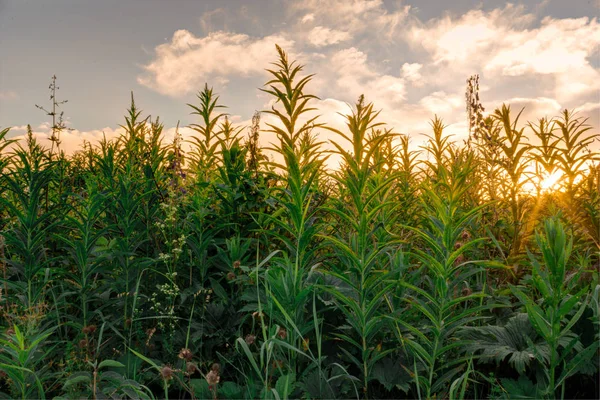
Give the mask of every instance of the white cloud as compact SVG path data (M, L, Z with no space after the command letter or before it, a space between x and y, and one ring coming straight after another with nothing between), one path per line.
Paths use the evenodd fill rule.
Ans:
M423 66L422 64L418 63L404 63L402 66L402 74L403 78L411 83L416 86L422 86L424 83L423 78L420 72Z
M432 114L436 114L443 117L450 116L459 109L463 109L465 105L464 97L445 93L444 91L438 91L432 93L429 95L422 98L419 102L424 108Z
M472 59L487 59L490 55L496 53L496 47L504 41L504 37L515 28L521 28L534 20L534 16L530 14L524 14L524 6L514 6L510 3L503 9L495 9L487 13L481 10L472 10L455 20L450 15L437 19L433 19L424 24L415 22L408 33L408 38L413 46L425 49L432 54L433 61L437 64L443 62L459 62L463 65L472 61ZM513 47L516 43L510 43Z
M562 107L572 108L584 103L579 109L585 114L598 113L597 96L590 97L600 89L598 68L590 64L590 58L597 55L600 32L597 20L587 18L571 19L539 18L524 7L510 4L490 11L472 10L462 15L443 14L441 18L420 22L408 6L401 6L392 11L391 5L380 0L307 0L294 3L285 27L287 34L277 33L277 27L270 36L258 37L219 31L200 38L185 30L176 31L170 41L155 48L154 59L145 66L145 72L137 79L140 83L164 94L178 96L201 88L206 80L232 85L241 77L256 76L261 78L269 62L276 59L274 44L279 42L287 51L298 52L289 56L306 65L306 73L317 72L307 91L325 99L314 103L325 122L340 125L340 117L335 112L350 112L345 102L354 103L361 93L381 111L380 120L405 133L430 132L429 121L435 114L445 119L449 132L465 136L467 129L464 94L466 76L480 72L482 100L488 112L503 102L512 104L515 111L526 106L521 122L546 115L554 117ZM397 48L389 52L386 41L406 40L411 49ZM267 142L275 140L266 133L262 139ZM346 44L343 49L331 45ZM263 115L264 123L272 116ZM257 97L268 104L262 94Z
M600 109L600 102L594 102L596 103L588 102L584 104L576 109L577 111L582 112L590 112L594 110Z
M174 33L171 42L159 45L155 49L155 58L148 64L144 66L145 73L138 77L138 82L159 92L171 96L178 96L200 89L209 78L218 78L225 79L230 75L243 76L263 73L268 64L268 60L276 58L275 43L289 50L294 43L281 35L274 35L261 38L253 38L244 34L236 34L228 32L215 32L201 38L197 37L187 30L179 30Z
M524 107L524 111L522 115L525 119L537 119L545 116L552 117L558 115L562 108L561 104L554 99L545 97L527 98L516 97L505 100L504 103L511 105L511 108L517 111Z
M302 23L306 23L314 21L315 18L313 13L309 13L305 15L301 20Z
M524 6L509 5L486 12L479 10L472 10L459 17L448 15L422 23L417 21L409 28L407 39L413 50L425 50L432 63L419 60L424 66L419 72L427 83L439 90L449 93L457 92L467 76L478 71L481 75L483 85L490 87L483 99L484 103L500 96L506 96L501 101L512 98L548 98L569 108L575 107L583 102L589 102L600 90L600 74L597 67L591 65L590 60L598 55L598 44L600 40L600 25L596 18L561 19L545 17L534 26L537 16L526 12Z
M338 88L342 90L345 95L350 97L353 101L357 99L359 95L364 94L369 102L374 102L377 107L391 110L396 108L405 100L406 92L404 80L400 77L380 73L375 67L369 64L367 55L358 49L352 47L335 52L327 63L330 69L327 74L331 75Z
M410 10L410 6L405 6L393 11L388 11L384 4L383 0L306 0L293 3L293 8L305 12L310 12L302 20L310 15L310 21L317 19L332 29L341 29L353 32L368 32L383 35L388 38L392 37L398 28L408 15Z
M321 47L330 45L349 40L352 36L349 32L332 29L320 26L317 26L310 31L308 35L308 39L311 44L317 47Z
M587 17L576 19L555 19L547 17L541 21L541 25L538 29L520 31L512 30L500 38L503 46L487 64L486 68L490 70L501 70L502 74L512 76L533 72L541 74L564 73L588 65L587 59L592 55L600 40L600 26L595 19L590 21Z

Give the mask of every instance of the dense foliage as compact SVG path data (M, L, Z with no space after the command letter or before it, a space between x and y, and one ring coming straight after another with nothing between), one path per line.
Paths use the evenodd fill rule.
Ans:
M567 111L555 119L520 125L507 105L484 117L473 80L469 80L471 133L467 143L458 144L445 134L443 122L435 117L427 143L418 149L409 147L409 138L386 128L373 106L360 98L339 132L313 116L315 96L306 93L310 78L278 48L279 57L263 90L276 100L268 113L278 121L261 127L258 112L248 132L232 125L212 89L206 86L190 109L198 118L190 151L184 152L180 135L171 143L164 143L161 122L145 119L132 98L120 138L91 145L71 156L42 146L30 132L25 142L12 143L4 129L0 135L0 264L2 271L0 293L0 390L5 398L518 398L598 398L600 198L598 156L587 149L594 138L585 122ZM260 149L260 132L273 132L278 139L271 149ZM331 153L319 140L319 131L336 136ZM327 159L335 155L342 167L330 169ZM549 188L545 179L559 172L560 180Z

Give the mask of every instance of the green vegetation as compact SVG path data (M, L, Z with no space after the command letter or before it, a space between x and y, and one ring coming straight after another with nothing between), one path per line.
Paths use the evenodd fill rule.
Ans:
M54 123L52 149L45 149L31 133L19 144L7 139L8 129L0 131L0 398L263 398L598 398L599 321L600 177L599 157L587 148L596 139L585 122L571 112L523 125L507 104L484 117L477 90L478 78L468 80L469 139L463 146L444 133L444 122L434 117L430 136L420 149L412 149L408 137L387 128L374 106L361 97L346 117L346 129L328 128L316 115L316 97L308 93L309 76L278 47L279 57L263 90L274 98L273 108L264 111L270 122L260 129L261 113L255 114L248 132L232 124L213 90L207 84L190 108L199 118L187 154L178 132L172 143L164 143L161 121L143 117L132 96L120 138L89 145L71 156L60 151L60 123ZM268 150L258 145L261 131L277 138ZM328 146L319 139L319 132L335 138ZM330 169L328 159L341 160L340 168Z

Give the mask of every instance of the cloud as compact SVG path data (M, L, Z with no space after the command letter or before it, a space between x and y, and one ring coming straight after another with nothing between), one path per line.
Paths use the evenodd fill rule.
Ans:
M586 17L561 19L545 17L535 26L536 16L525 12L525 7L508 4L503 8L490 11L472 10L460 17L454 18L449 15L422 23L414 22L406 38L414 50L425 50L433 63L428 70L444 68L444 76L433 77L438 83L448 81L459 73L466 74L470 71L481 71L487 81L492 80L498 85L507 85L524 90L515 78L524 77L539 95L552 96L561 101L580 101L582 96L587 96L600 90L600 75L595 67L590 64L590 59L598 54L598 45L600 38L600 25L596 18L592 19Z
M357 21L363 16L374 13L379 13L383 5L383 0L307 0L302 2L297 2L292 6L302 10L308 10L314 16L324 19L334 19L336 16L340 24L344 24Z
M523 118L534 121L539 118L546 117L544 116L551 117L558 115L562 108L561 104L554 99L545 97L527 98L516 97L505 100L504 103L509 104L514 111L519 111L524 107L524 111L522 115Z
M515 76L530 73L548 74L557 73L564 73L576 68L584 67L589 65L587 60L597 47L600 37L600 26L595 19L590 21L587 17L576 19L555 19L548 17L542 19L540 28L529 30L509 30L501 39L502 46L485 67L490 70L500 70L503 75Z
M95 145L105 137L110 140L115 138L124 132L122 128L114 128L106 127L102 129L84 131L74 130L65 130L60 133L60 137L61 143L60 148L68 154L72 154L77 151L82 149L85 142ZM39 144L47 148L51 148L51 143L49 139L52 134L51 126L47 123L43 123L36 127L32 127L33 136L38 140ZM9 132L11 139L16 139L18 144L24 145L27 133L27 125L13 126ZM14 135L15 131L18 134Z
M588 102L577 108L576 110L580 112L590 112L594 110L600 109L600 102L594 102L596 103Z
M0 91L0 100L11 100L18 99L18 97L19 97L17 93L13 91Z
M228 29L227 20L228 12L222 8L218 8L213 10L206 12L200 17L200 23L202 28L204 32L208 33L213 31L226 30Z
M379 107L394 109L400 105L405 99L406 95L406 91L404 79L400 77L381 73L372 65L368 61L368 56L357 48L353 47L341 50L333 54L327 64L329 68L328 75L332 77L331 81L335 82L339 90L348 97L355 101L359 95L364 94L368 101L373 101Z
M320 26L317 26L310 31L308 35L308 39L311 44L317 47L321 47L330 45L349 40L352 36L349 32L332 29Z
M490 54L496 54L496 47L503 42L505 35L513 31L513 27L521 27L534 21L534 15L524 13L525 7L508 4L504 9L495 9L487 13L481 10L472 10L457 19L453 19L451 15L447 15L441 18L431 19L425 23L413 22L407 36L410 43L416 48L421 48L431 53L434 64L439 64L443 62L458 62L462 65L471 62L473 58L480 59L488 59Z
M318 21L323 25L334 29L341 29L352 32L368 32L381 34L390 39L395 33L397 29L409 14L410 6L405 6L393 11L389 11L382 0L307 0L293 3L292 8L303 13L309 12L301 20L302 23L309 22L304 20L306 17L310 21Z
M464 97L445 93L444 91L438 91L422 98L419 102L426 110L432 114L435 114L442 117L452 116L457 110L465 107L465 102Z
M305 15L304 16L301 20L302 24L314 21L315 18L313 13L309 13Z
M402 66L402 74L403 78L411 83L416 86L422 86L424 83L423 78L420 72L423 66L422 64L418 63L404 63Z
M170 41L154 48L153 59L144 66L145 72L137 79L140 83L166 95L179 96L200 89L205 82L235 83L248 77L254 77L258 86L269 61L275 60L274 43L278 43L291 53L290 58L306 64L305 73L318 73L306 90L323 98L314 104L328 124L340 124L338 112L349 113L347 103L353 104L361 93L381 111L380 119L400 132L414 134L430 131L429 121L436 113L448 125L447 132L464 138L467 131L464 94L466 77L474 73L480 73L482 100L488 113L504 102L512 104L515 111L526 107L520 122L545 116L556 116L562 107L573 108L578 106L584 116L597 113L600 78L597 67L590 60L598 54L599 27L597 19L584 18L562 19L548 17L541 19L524 6L508 4L492 10L474 9L460 15L445 13L440 17L421 21L410 7L377 0L308 0L301 2L292 2L286 18L269 31L263 26L260 30L268 33L263 38L217 30L201 38L185 30L176 31ZM205 30L226 29L225 21L234 24L235 19L219 10L205 14ZM263 141L274 140L265 133ZM272 117L263 114L263 123ZM331 133L320 132L328 140ZM268 103L263 93L258 98ZM278 30L284 25L285 34Z
M212 78L226 79L230 76L246 76L264 73L268 60L276 58L275 43L287 49L292 47L293 41L287 39L282 35L273 35L260 38L253 38L247 35L221 31L212 33L200 38L186 30L179 30L174 33L171 42L159 45L155 49L155 59L143 67L145 71L142 75L138 76L138 83L155 90L162 94L177 97L197 90L207 81Z

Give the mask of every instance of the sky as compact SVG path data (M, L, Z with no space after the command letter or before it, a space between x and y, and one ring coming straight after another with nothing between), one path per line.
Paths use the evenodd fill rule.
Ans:
M71 131L62 133L63 149L72 152L85 142L118 135L133 90L137 105L146 115L159 116L171 138L179 120L184 136L192 135L187 125L198 122L187 103L198 104L196 96L207 82L218 94L233 122L247 127L254 111L268 109L274 101L258 89L270 78L265 70L276 58L275 43L304 65L306 73L316 73L306 91L319 97L313 105L319 109L320 121L341 128L344 117L361 93L381 111L380 120L397 132L409 134L415 143L422 141L434 115L440 116L458 141L467 135L465 104L466 79L473 74L480 74L480 96L487 113L507 102L516 112L525 106L521 121L557 116L563 108L577 110L597 132L600 124L600 0L454 1L424 0L252 0L197 0L0 0L0 128L12 127L9 137L23 137L27 123L46 144L50 118L34 105L50 106L48 87L51 76L57 75L58 99L69 101L61 107ZM331 139L327 131L320 133L323 140ZM274 141L265 133L263 141Z

